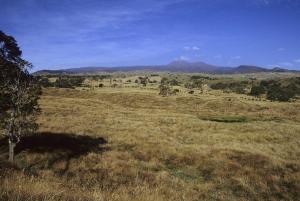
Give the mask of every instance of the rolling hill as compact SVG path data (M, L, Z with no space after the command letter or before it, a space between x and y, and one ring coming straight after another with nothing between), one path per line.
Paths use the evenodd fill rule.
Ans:
M138 66L131 66L109 67L85 67L73 68L57 70L44 70L38 71L34 73L35 75L50 74L95 74L103 72L121 72L144 71L167 72L174 72L195 73L199 73L220 74L239 74L248 73L271 72L296 72L298 71L289 70L276 67L277 68L269 69L265 68L256 66L246 65L241 65L237 67L227 67L217 66L209 64L202 62L190 62L183 60L178 60L170 63L166 65L160 65Z

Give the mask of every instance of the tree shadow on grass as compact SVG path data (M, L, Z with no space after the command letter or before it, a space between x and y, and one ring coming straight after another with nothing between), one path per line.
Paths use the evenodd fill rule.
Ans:
M40 169L52 169L55 164L59 162L64 162L64 168L59 169L59 173L64 174L69 168L70 160L75 159L88 154L89 153L96 153L100 154L109 148L103 146L108 142L104 138L98 137L85 136L73 134L65 133L61 133L41 132L35 134L23 137L17 145L15 149L16 163L17 161L19 167L27 170ZM7 138L5 138L0 140L0 155L6 154L4 153L8 151L8 142ZM34 154L36 158L32 157L33 159L29 161L25 158L29 158Z

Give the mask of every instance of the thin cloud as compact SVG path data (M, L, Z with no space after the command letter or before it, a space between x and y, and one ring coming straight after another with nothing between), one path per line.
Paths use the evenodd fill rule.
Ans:
M192 50L196 51L200 50L200 48L196 46L194 46L193 45Z
M278 47L276 51L281 52L285 51L286 49L281 47L279 49Z
M236 56L232 57L232 59L238 60L241 59L241 56Z
M187 51L198 51L201 49L199 47L195 46L185 46L183 49Z
M190 58L182 55L183 56L180 56L174 59L177 61L185 61L190 60Z

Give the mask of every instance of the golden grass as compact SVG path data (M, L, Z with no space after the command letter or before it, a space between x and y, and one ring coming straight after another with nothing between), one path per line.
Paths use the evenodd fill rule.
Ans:
M184 93L176 96L160 97L157 90L136 88L109 88L105 87L89 91L58 89L45 89L40 103L43 111L38 120L40 126L39 135L48 134L51 138L45 138L48 143L41 142L41 146L38 150L26 145L16 156L17 164L15 168L9 168L5 165L0 165L0 199L6 200L156 200L298 200L300 195L300 103L282 103L263 101L254 101L245 96L233 94L224 94L213 91L202 95L191 95ZM60 143L56 140L50 141L58 135L66 136L62 140L71 142L64 147L51 145ZM98 138L102 138L107 143L89 144ZM240 118L244 121L232 121Z

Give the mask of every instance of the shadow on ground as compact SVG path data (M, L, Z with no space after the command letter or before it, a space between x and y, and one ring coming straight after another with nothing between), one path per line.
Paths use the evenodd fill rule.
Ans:
M17 145L15 149L16 164L19 168L32 169L45 169L52 168L56 163L63 162L65 166L61 169L60 173L64 173L68 170L69 166L70 160L78 158L92 152L95 153L101 153L107 150L107 147L103 146L108 142L103 138L99 138L88 136L79 135L67 133L61 133L42 132L31 135L23 137ZM5 138L0 140L0 161L7 159L8 146L8 142L7 138Z

